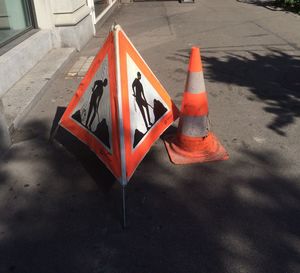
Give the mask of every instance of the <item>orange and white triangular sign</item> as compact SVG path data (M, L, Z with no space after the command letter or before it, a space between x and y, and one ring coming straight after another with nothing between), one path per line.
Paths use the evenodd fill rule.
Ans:
M110 170L122 185L126 185L137 167L152 145L159 137L177 118L179 112L166 91L129 40L119 25L113 27L106 41L96 57L61 119L60 124L79 139L88 145Z

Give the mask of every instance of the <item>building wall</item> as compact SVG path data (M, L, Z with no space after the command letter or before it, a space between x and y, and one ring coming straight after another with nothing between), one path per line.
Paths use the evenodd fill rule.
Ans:
M35 11L38 31L30 37L0 56L0 156L11 145L10 136L10 126L9 121L5 119L5 111L1 96L9 96L9 89L40 61L52 48L71 47L79 50L91 39L94 34L94 25L92 21L91 10L87 5L85 0L33 0ZM0 28L4 29L13 27L17 28L20 24L24 23L25 18L13 13L16 18L9 17L11 11L14 11L13 3L18 5L19 1L4 0L0 0ZM22 93L20 89L20 97ZM9 20L15 20L10 22Z
M87 5L85 0L34 0L35 10L38 28L41 30L0 57L0 98L9 88L32 68L47 52L53 48L72 47L80 50L92 37L94 33L94 27L90 13L90 9ZM12 3L12 0L0 0L3 15L9 12L9 5L6 3ZM12 69L13 73L8 77L6 73L7 69ZM17 27L18 23L16 20L15 26Z
M90 13L91 11L87 5L85 0L34 0L36 12L37 21L39 28L51 30L53 38L53 47L75 47L78 51L83 47L94 34L94 27Z

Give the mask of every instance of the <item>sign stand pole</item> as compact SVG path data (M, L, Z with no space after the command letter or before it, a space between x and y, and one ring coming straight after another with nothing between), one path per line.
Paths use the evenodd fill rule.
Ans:
M122 201L123 213L123 229L127 228L126 227L126 203L125 196L126 198L125 193L125 185L123 185L122 188L122 197L123 201L122 199L123 203Z
M58 123L55 128L51 134L49 138L49 143L52 144L54 139L56 135L60 125Z

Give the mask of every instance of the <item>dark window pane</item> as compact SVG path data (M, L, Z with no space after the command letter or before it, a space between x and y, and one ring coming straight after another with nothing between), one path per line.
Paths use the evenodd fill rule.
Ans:
M0 46L9 40L19 35L19 34L32 27L32 22L30 14L29 6L28 1L30 0L0 0Z

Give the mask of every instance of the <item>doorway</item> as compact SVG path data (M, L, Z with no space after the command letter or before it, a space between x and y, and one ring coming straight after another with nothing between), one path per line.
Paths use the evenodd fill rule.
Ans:
M87 0L89 8L90 7L92 12L92 16L93 22L95 24L99 22L112 7L117 1L118 0Z

